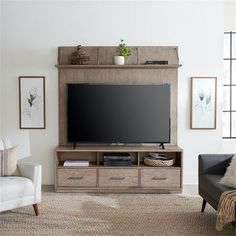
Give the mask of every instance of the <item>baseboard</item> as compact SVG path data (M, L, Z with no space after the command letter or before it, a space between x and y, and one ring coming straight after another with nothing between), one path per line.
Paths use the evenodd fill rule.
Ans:
M54 192L54 185L42 185L42 191L50 192Z
M198 186L197 184L193 184L189 185L191 184L185 184L187 185L183 185L183 189L182 193L184 194L193 195L198 195Z

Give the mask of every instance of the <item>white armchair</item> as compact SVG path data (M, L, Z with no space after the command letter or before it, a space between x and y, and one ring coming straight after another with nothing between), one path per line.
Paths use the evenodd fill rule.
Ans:
M27 163L19 162L18 166L21 176L14 176L0 177L0 212L12 209L29 205L33 205L36 216L39 214L38 209L37 203L41 202L41 165L31 163Z

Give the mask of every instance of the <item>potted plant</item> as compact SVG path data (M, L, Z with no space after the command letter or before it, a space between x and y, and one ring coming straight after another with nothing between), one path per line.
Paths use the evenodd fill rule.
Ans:
M131 54L131 49L127 47L124 40L122 39L121 38L120 43L118 47L118 56L114 56L114 64L117 65L124 65L125 63L125 59L129 57L128 56L132 55Z

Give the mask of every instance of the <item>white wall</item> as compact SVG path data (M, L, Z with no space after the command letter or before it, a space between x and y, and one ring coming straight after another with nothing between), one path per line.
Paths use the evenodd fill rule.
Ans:
M4 134L12 137L26 131L19 131L18 113L18 75L46 75L46 130L32 130L25 134L30 136L30 140L32 156L31 160L43 164L43 184L53 184L53 151L58 143L58 133L57 70L54 66L57 62L57 47L64 45L117 45L120 38L124 38L129 45L179 45L179 58L183 67L179 69L179 88L178 143L184 150L184 184L197 183L197 154L202 153L221 153L221 127L220 110L221 94L219 90L217 129L208 131L195 131L189 129L190 105L190 76L217 76L220 89L223 67L223 3L218 1L178 2L116 1L79 1L50 2L44 1L38 2L22 1L18 2L12 1L3 1L3 23L2 27L3 43L3 78L4 115L3 120Z
M1 70L2 62L1 64L2 58L2 52L1 54L2 48L2 32L0 31L0 136L1 138L2 128L2 104L3 106L2 101L2 68ZM0 29L2 28L2 4L0 1Z
M235 0L233 1L226 1L224 4L224 31L236 31L236 2Z

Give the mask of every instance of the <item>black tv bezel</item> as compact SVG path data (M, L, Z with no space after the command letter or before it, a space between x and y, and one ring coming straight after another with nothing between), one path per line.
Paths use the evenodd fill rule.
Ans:
M156 85L154 84L102 84L92 83L94 84L86 83L66 83L66 111L67 117L66 115L66 120L67 130L66 128L67 136L67 143L70 143L74 145L74 147L81 144L84 145L118 145L116 146L123 145L130 145L135 144L133 145L141 144L139 145L145 144L156 145L161 144L159 145L166 144L170 144L171 140L171 117L169 117L169 130L168 135L169 133L168 140L169 141L160 141L142 142L123 142L119 141L115 142L105 141L80 141L76 140L74 141L70 141L68 135L68 85L119 85L135 85L139 86L146 85L151 85L149 86ZM159 85L167 85L171 86L171 85L166 83L164 84L156 84L158 86Z

